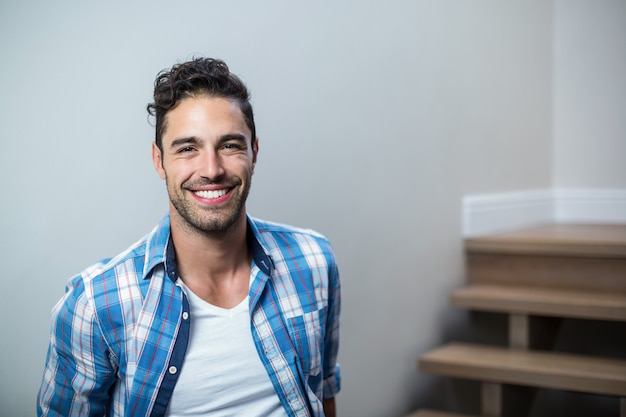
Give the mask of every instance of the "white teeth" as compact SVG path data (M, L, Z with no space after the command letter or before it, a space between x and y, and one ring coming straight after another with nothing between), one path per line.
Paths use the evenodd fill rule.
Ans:
M222 190L204 191L194 191L196 192L194 193L200 197L207 199L213 199L218 198L226 194L228 190L224 189L220 189Z

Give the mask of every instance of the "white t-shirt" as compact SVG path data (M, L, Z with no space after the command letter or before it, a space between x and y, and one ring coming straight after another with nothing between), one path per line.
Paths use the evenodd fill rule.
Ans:
M286 413L282 406L254 345L250 328L249 301L247 296L239 305L231 309L225 309L209 304L196 295L179 280L188 298L190 307L190 333L187 351L168 409L167 416L174 417L192 416L197 417L256 416L285 417Z

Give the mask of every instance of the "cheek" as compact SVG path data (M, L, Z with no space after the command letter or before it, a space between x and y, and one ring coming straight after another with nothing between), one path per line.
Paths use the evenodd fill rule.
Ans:
M194 162L188 161L170 161L164 165L164 174L172 185L180 185L190 181L196 181L200 179L202 175L202 169L197 166Z
M163 165L159 165L155 167L157 168L156 169L158 174L162 180L166 180L167 179L167 175L165 171L162 166Z

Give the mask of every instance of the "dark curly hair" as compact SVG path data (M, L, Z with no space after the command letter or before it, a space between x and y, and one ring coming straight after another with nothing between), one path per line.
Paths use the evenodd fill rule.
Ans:
M154 102L147 105L148 114L156 118L155 135L155 140L158 147L162 150L162 136L166 128L166 114L182 100L190 97L203 96L225 98L233 100L238 104L243 114L244 120L252 135L251 139L253 143L256 138L256 133L252 107L249 101L250 94L247 88L240 78L231 73L226 63L221 60L209 58L195 58L190 61L174 65L171 69L161 71L156 78L154 86Z

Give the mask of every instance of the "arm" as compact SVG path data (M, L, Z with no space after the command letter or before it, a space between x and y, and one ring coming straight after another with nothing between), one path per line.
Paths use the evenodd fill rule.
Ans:
M323 406L325 417L336 417L336 408L335 399L334 397L332 398L328 398L323 400Z
M337 359L339 344L339 326L341 306L341 294L339 272L335 260L334 254L329 247L330 260L329 267L329 306L326 327L326 332L324 341L325 347L325 356L323 360L324 372L324 398L322 401L325 417L336 417L336 406L335 397L341 387L341 381L340 368L337 363Z
M108 359L107 349L95 320L95 314L85 297L82 276L74 280L66 294L53 309L51 334L43 380L37 398L37 416L103 416L108 402L108 391L114 380L116 374Z

